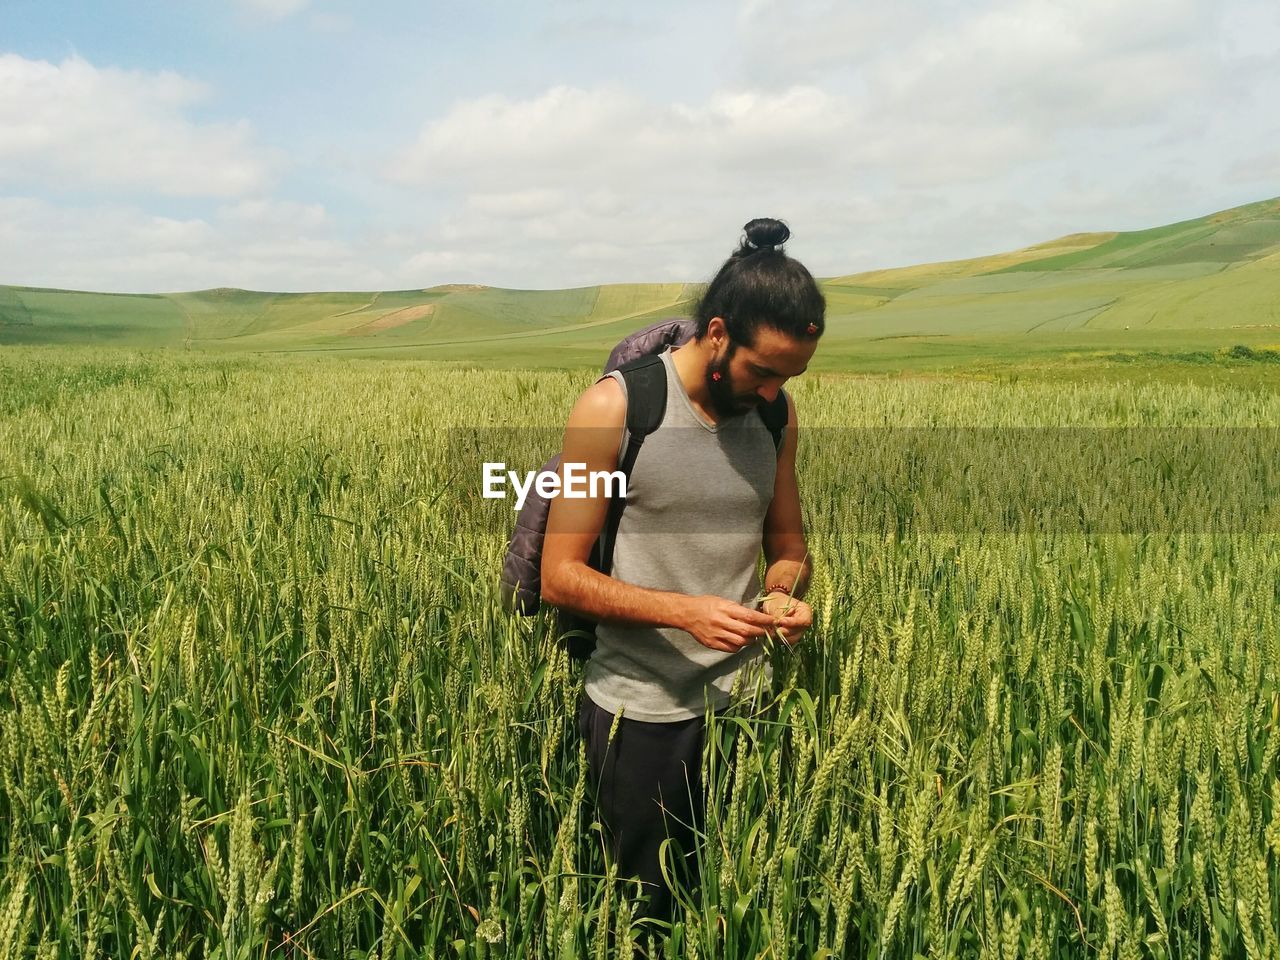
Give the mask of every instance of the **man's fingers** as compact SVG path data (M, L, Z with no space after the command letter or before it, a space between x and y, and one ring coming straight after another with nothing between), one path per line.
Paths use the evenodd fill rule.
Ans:
M811 617L802 617L790 615L777 619L777 626L789 629L805 628L811 625L812 621Z
M776 622L775 618L756 610L741 606L727 612L727 621L724 625L724 629L748 639L752 639L760 637L764 629L772 628Z
M776 631L780 625L788 625L789 619L776 617L765 612L741 605L731 603L721 611L722 619L715 625L722 635L704 645L730 653L737 652L748 645L762 640L772 631ZM792 629L802 626L797 622L791 622Z
M763 624L734 623L726 628L745 642L758 640L765 636L767 631L774 628L774 622L771 620Z
M775 617L763 611L743 606L739 606L734 612L737 618L758 627L772 627L776 621Z
M800 636L808 630L810 625L806 624L780 624L778 630L779 633L784 635L789 638L794 639Z

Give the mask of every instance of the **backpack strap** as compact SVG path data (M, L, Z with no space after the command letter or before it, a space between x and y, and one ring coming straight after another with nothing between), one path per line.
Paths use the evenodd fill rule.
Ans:
M785 393L781 390L772 402L759 405L757 409L762 420L771 433L774 443L776 452L780 453L783 442L783 436L788 417L788 405Z
M622 365L618 370L626 385L627 404L626 425L628 442L617 467L629 481L640 449L646 437L657 429L665 415L667 396L667 373L660 355L646 355ZM610 574L615 540L622 513L626 505L625 496L610 500L605 526L593 552L596 569L605 574Z

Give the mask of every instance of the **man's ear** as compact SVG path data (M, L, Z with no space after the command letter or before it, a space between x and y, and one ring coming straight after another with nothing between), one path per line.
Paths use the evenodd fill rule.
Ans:
M706 336L711 339L713 343L728 337L727 327L724 320L718 316L714 316L709 320Z

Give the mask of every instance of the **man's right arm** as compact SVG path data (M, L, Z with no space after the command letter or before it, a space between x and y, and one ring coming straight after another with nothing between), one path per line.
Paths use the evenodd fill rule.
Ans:
M763 628L774 625L775 618L721 598L654 590L622 582L588 567L589 554L605 523L609 500L601 496L578 498L555 497L551 500L542 555L541 595L546 602L600 621L632 626L673 627L684 630L709 647L732 653L763 634ZM626 416L626 399L616 379L608 378L596 383L581 394L568 419L561 457L561 477L566 463L582 463L587 474L617 470L619 449Z

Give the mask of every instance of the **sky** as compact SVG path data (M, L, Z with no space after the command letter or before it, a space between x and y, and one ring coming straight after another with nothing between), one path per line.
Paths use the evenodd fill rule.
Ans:
M748 219L772 215L792 228L787 250L818 276L990 254L1081 231L1140 229L1280 194L1280 5L1271 0L900 0L894 4L816 0L619 4L551 0L535 3L457 3L432 0L172 0L168 2L0 0L0 283L125 292L160 292L226 286L272 291L414 289L452 282L542 290L616 282L707 281L733 249Z

